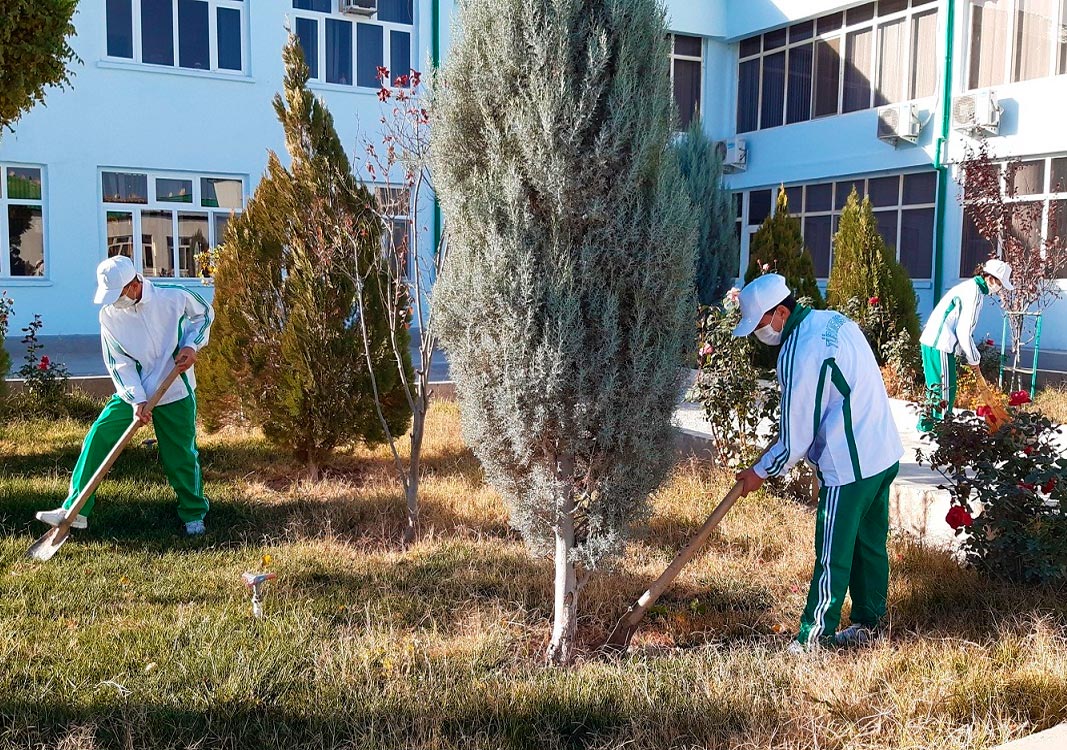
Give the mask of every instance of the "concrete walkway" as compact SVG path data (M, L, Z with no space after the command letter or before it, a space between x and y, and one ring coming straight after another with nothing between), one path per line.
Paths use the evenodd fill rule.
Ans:
M1067 746L1067 722L1033 735L998 746L992 750L1064 750Z

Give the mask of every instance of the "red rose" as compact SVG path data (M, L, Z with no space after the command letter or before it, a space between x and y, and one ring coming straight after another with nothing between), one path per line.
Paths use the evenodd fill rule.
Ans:
M873 296L869 298L868 303L870 306L876 306L878 305L880 301L879 297L875 296Z
M986 405L979 405L976 410L976 415L980 417L987 417L992 415L992 411L990 407Z
M955 505L949 511L946 517L946 521L950 527L955 530L964 527L970 527L973 523L973 519L969 512L961 506Z
M41 369L46 369L50 364L50 358L46 355L41 357L40 361L40 365Z
M1035 491L1036 485L1031 483L1025 482L1020 482L1017 486L1022 489L1030 491Z
M993 346L995 342L994 341L993 339L989 338L987 338L985 342L987 346Z
M1028 392L1020 390L1010 394L1009 405L1012 406L1018 406L1032 402Z
M1054 490L1057 484L1057 477L1052 477L1046 484L1042 486L1042 491L1046 494L1051 494Z
M1026 455L1031 455L1034 449L1033 446L1025 446L1023 450Z

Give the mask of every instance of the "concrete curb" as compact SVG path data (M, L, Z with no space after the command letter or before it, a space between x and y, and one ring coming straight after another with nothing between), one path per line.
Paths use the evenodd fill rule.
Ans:
M1067 722L1042 732L997 746L994 750L1062 750L1067 747Z

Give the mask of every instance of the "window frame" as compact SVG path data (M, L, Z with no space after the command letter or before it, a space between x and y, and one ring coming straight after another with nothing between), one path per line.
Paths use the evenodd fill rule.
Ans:
M202 283L211 281L209 277L197 275L181 276L181 236L179 232L180 214L203 214L207 216L208 230L208 248L218 247L222 239L218 235L217 215L225 216L227 220L244 212L247 207L249 184L248 175L222 172L196 172L155 170L132 167L104 166L97 169L96 196L100 228L101 261L109 256L108 213L131 213L131 232L130 239L133 263L138 272L150 279L162 279L179 283ZM173 240L169 249L173 276L147 276L144 265L143 215L145 211L171 211L171 236ZM147 182L147 195L144 203L105 201L103 194L103 176L107 173L119 173L145 175ZM203 205L202 179L236 180L241 182L240 209L208 206ZM190 202L158 200L156 182L160 179L192 181L192 198Z
M381 250L386 260L390 263L395 255L393 225L402 223L407 225L407 250L403 261L404 279L410 280L409 273L413 267L413 254L415 250L415 238L414 234L415 222L412 187L403 183L375 182L368 184L375 198L379 215L387 226L382 227ZM382 195L391 191L401 191L407 194L407 211L403 213L385 211L386 207L399 206L401 201L382 200Z
M1060 59L1061 47L1060 35L1067 26L1067 4L1056 0L1052 0L1055 14L1052 23L1053 32L1050 36L1049 60L1046 75L1029 78L1016 78L1016 55L1018 51L1018 43L1019 0L998 0L1009 4L1009 10L1006 31L1007 39L997 40L1004 45L1004 66L1001 72L1001 82L982 83L972 86L971 73L975 53L981 49L975 43L975 38L972 31L976 12L982 11L982 6L974 3L968 3L970 10L966 18L967 40L964 73L963 90L968 92L1067 75L1059 70L1064 61Z
M47 197L48 183L47 170L44 164L38 163L3 161L0 165L0 277L5 285L37 284L50 281L51 258L49 250ZM10 243L8 209L12 205L21 205L41 208L42 258L44 273L39 276L12 275L10 265ZM41 179L41 199L28 199L12 198L8 195L7 172L9 168L39 170Z
M331 12L325 12L296 8L290 0L287 14L291 17L294 30L296 18L316 22L317 55L317 75L309 77L309 83L316 87L328 87L347 91L354 90L367 93L378 90L379 86L363 86L359 84L358 23L382 27L382 52L383 66L389 68L390 78L394 80L399 75L408 75L410 70L399 72L392 69L392 32L408 33L409 39L409 66L414 67L417 47L416 31L418 27L419 3L413 1L412 14L413 22L409 24L399 22L378 20L377 16L358 16L342 13L338 10L338 0L330 0ZM327 44L326 23L327 19L335 21L344 21L351 24L351 65L352 81L348 83L331 82L327 80Z
M180 66L179 11L179 0L172 0L172 38L173 60L170 65L146 62L143 59L142 18L141 0L131 0L131 33L132 57L109 55L107 45L107 27L106 8L102 32L102 60L111 63L134 65L148 70L175 71L196 75L208 74L226 77L241 78L250 78L249 30L250 0L200 0L208 4L208 34L209 66L205 69ZM219 67L218 28L218 8L237 10L240 14L241 48L241 70Z
M690 122L683 130L687 129L693 120L703 123L703 97L706 85L707 66L705 64L705 60L707 48L707 39L702 36L669 32L667 36L669 41L669 65L672 100L674 96L675 68L675 61L697 62L700 66L699 85L697 95L696 108L691 117ZM699 40L701 48L700 57L676 53L676 40L678 36ZM677 108L677 100L674 104Z
M794 22L787 27L791 32L794 27L810 23L814 25L811 35L795 40L790 32L784 46L766 49L764 40L767 35L780 29L751 36L739 41L735 63L735 78L738 82L737 93L737 107L740 111L740 65L746 62L758 60L758 93L756 105L756 128L737 133L755 132L873 109L883 105L878 103L879 90L877 84L882 73L881 36L883 27L903 21L905 39L902 46L907 50L907 60L898 73L898 88L907 95L903 100L886 104L898 104L930 98L937 93L921 96L915 95L912 84L913 73L918 65L917 54L916 19L931 14L935 16L935 30L942 20L939 5L921 0L911 0L906 8L881 15L879 2L872 19L848 23L847 13L839 11ZM783 94L783 112L788 112L789 92L789 60L793 49L812 45L812 70L809 97L809 117L792 123L784 116L782 125L762 126L764 61L768 56L784 51L786 55L786 83ZM870 71L868 106L844 112L844 87L847 70L847 50L849 36L862 31L871 31ZM838 45L837 98L835 112L816 115L816 93L818 78L818 53L820 43L829 44L835 39ZM843 13L841 25L829 31L818 32L818 21L838 14ZM760 51L742 57L740 41L761 38Z

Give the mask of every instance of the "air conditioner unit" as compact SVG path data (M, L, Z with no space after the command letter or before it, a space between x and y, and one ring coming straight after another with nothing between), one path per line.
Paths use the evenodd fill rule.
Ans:
M982 92L955 97L952 101L952 125L955 130L974 135L998 135L1000 120L1002 111L993 92Z
M376 14L378 10L378 0L339 0L339 8L342 13L366 16L372 16Z
M915 105L910 103L903 103L878 108L877 138L897 146L901 140L910 143L916 143L920 135L921 127Z
M742 138L736 138L718 142L717 146L722 162L723 168L725 172L742 172L747 168L748 150L746 141Z

